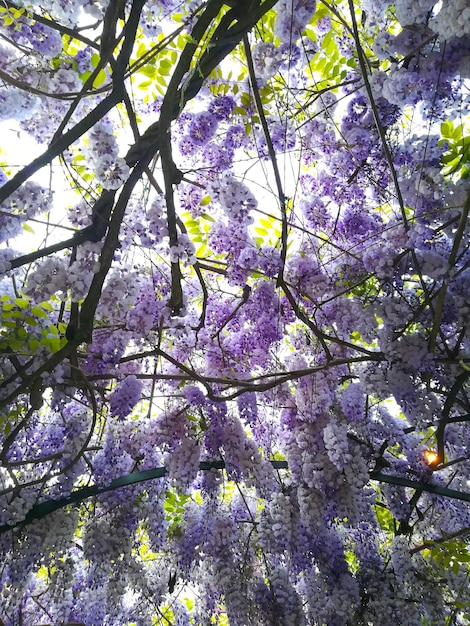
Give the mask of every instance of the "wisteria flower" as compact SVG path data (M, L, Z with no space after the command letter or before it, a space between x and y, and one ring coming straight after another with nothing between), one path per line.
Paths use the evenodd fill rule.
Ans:
M105 189L112 190L117 189L122 186L129 176L130 169L124 159L119 157L115 158L110 156L104 155L97 166L96 173L96 177Z

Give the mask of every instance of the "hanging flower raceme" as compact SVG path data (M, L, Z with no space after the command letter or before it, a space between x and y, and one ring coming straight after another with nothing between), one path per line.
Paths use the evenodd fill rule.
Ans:
M129 414L140 399L142 390L142 381L138 379L135 375L130 375L119 382L109 397L111 414L123 420Z

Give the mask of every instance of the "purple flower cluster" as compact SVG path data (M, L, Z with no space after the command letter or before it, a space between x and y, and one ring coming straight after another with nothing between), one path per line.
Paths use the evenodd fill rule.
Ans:
M300 38L306 26L315 12L316 8L316 0L281 0L277 8L277 13L274 28L275 33L283 43L290 43L295 41Z
M0 205L0 301L0 605L6 626L22 623L147 624L154 622L260 624L410 624L468 622L468 566L459 536L470 524L465 495L470 477L468 458L469 303L468 130L463 122L468 72L468 10L463 2L361 0L353 13L311 0L282 0L248 33L255 74L238 47L222 62L226 21L236 10L227 6L207 22L216 3L124 2L118 15L106 0L46 0L1 11L1 117L42 141L44 155L23 170L5 151L0 191L24 180ZM160 160L171 160L156 132L152 147L159 155L147 170L130 169L119 155L143 124L156 122L166 107L171 154L184 179L163 180ZM95 200L102 188L117 191L106 234L100 242L89 241ZM115 17L118 41L114 57L83 92L87 73L93 71ZM27 220L36 220L46 242L24 243L20 236ZM64 172L81 199L48 193L63 188ZM51 165L41 185L28 177L33 168ZM93 44L76 24L94 21ZM183 95L201 79L201 89L186 103ZM183 308L171 309L171 297L182 293ZM70 205L66 224L56 205ZM354 21L364 50L357 53ZM267 132L277 158L267 153ZM243 20L228 26L235 36Z
M141 380L140 380L134 375L130 375L118 383L116 387L110 395L109 399L111 415L123 420L129 414L140 399L143 385Z

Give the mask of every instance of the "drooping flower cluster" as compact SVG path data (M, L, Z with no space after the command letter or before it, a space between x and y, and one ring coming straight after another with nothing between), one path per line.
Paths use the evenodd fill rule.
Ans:
M8 200L0 204L0 242L4 242L8 239L12 239L21 233L23 223L30 219L47 212L51 206L52 199L51 194L37 183L29 181L8 198ZM6 178L3 173L0 176L2 183L6 182Z
M42 143L43 156L23 170L7 145L0 175L0 317L0 622L10 626L22 623L80 623L88 626L161 623L299 624L312 625L467 623L470 603L465 539L470 520L467 501L470 280L467 122L468 10L464 2L366 0L335 4L282 0L268 14L256 0L242 16L234 6L175 1L118 3L84 0L74 4L46 0L0 10L2 76L0 117ZM41 224L33 246L19 238L24 225L40 216ZM134 174L120 156L138 135ZM99 242L95 228L104 200L109 200L103 232ZM41 186L30 179L31 171L50 164ZM246 23L256 14L261 19L242 41ZM62 198L64 181L80 194ZM142 165L152 149L157 158ZM227 64L223 50L234 49Z
M128 376L116 386L109 398L111 414L118 417L120 419L124 419L131 411L139 400L141 395L142 387L142 382L133 375Z

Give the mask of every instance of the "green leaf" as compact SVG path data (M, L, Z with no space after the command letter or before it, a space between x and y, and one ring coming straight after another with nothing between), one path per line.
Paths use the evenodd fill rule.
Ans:
M195 253L196 255L196 257L201 257L205 256L208 250L208 247L206 243L204 242L197 248Z
M463 129L462 124L459 124L454 130L452 134L452 139L455 141L453 142L458 142L461 140L463 133Z
M387 508L377 504L375 508L377 517L380 527L384 530L392 532L394 529L394 519L392 514Z
M262 218L259 220L261 224L262 225L269 229L272 228L274 219L270 218Z
M40 342L36 339L33 338L28 341L28 343L29 347L32 353L36 352L40 345Z
M246 107L249 107L251 103L251 95L245 92L241 94L240 99L241 103Z
M444 121L443 123L442 121L440 128L442 137L444 138L448 138L452 137L452 133L453 127L452 122L448 121Z
M140 43L140 44L137 50L136 56L140 59L147 51L147 47L144 43Z
M107 77L106 73L104 69L101 69L93 82L93 88L97 88L104 84L107 78Z
M333 34L332 30L329 30L325 35L323 38L321 45L324 50L328 51L334 47L335 47L334 41L333 38Z
M207 221L213 222L217 221L215 219L206 213L202 213L204 214L201 214L201 218Z
M44 310L39 306L33 306L31 309L32 314L43 319L48 317Z
M33 228L28 224L24 222L22 225L23 230L30 233L31 234L35 234L35 232Z
M23 298L15 298L14 301L17 306L21 309L24 309L28 307L29 305L29 301Z
M448 164L453 162L458 159L460 159L460 155L456 155L453 151L441 157L441 162L445 164Z
M147 77L150 78L154 78L154 77L156 73L156 67L153 65L149 64L142 67L139 71L139 73L141 73Z
M52 353L53 353L57 352L60 348L61 347L60 342L60 338L58 337L49 337L46 345L48 345Z

